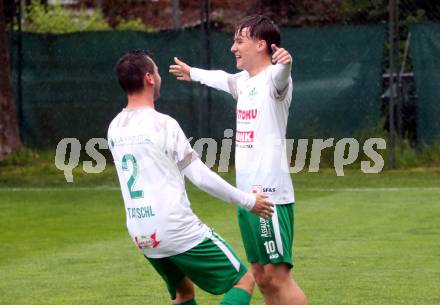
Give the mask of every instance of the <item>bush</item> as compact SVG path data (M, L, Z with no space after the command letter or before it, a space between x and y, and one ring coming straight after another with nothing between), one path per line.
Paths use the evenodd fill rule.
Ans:
M10 166L26 166L34 164L40 160L40 153L35 150L29 149L31 148L22 147L14 153L10 155L5 159L0 161L0 169L1 167ZM44 154L45 156L48 154Z
M138 31L149 32L154 32L155 30L154 28L145 24L141 19L137 18L138 19L128 19L130 20L120 19L119 21L115 28L117 30L123 31L126 30Z
M25 31L41 33L55 33L55 34L86 31L96 31L109 30L110 27L104 18L101 12L97 10L91 13L88 13L82 8L76 16L70 11L58 4L51 6L45 6L37 0L33 0L27 8L27 13L24 28Z
M416 147L411 144L408 140L395 137L395 164L397 169L405 169L421 167L440 167L440 139L429 145L425 145ZM390 148L388 143L387 149L384 156L386 163L389 158Z
M78 11L73 11L66 8L59 4L47 6L42 4L37 0L32 0L31 4L26 7L27 12L25 21L23 27L24 31L39 33L50 33L57 34L88 31L101 31L112 30L112 28L104 17L101 10L97 9L89 11L83 8ZM124 19L119 22L115 28L117 30L128 30L150 32L154 31L153 27L145 25L140 19Z

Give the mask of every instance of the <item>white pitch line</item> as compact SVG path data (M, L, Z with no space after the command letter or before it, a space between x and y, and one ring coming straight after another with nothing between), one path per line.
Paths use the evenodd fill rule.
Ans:
M0 193L1 191L10 192L28 192L26 191L33 192L56 191L91 191L96 190L101 191L99 190L106 191L116 191L121 190L117 187L107 186L99 186L95 187L33 187L25 188L27 187L6 188L0 187Z
M440 192L440 187L419 187L421 188L413 187L392 187L388 188L384 187L380 187L376 188L309 188L297 189L300 193L301 191L312 192L390 192L411 191L415 191L436 192Z
M440 192L440 187L393 187L388 188L384 187L372 188L373 187L365 188L359 188L297 188L296 191L299 192L366 192L389 192L412 191L435 192ZM32 187L28 188L24 187L13 187L9 188L5 187L0 187L0 192L34 192L57 191L91 191L95 190L104 191L119 191L121 188L114 186L97 186L95 187Z

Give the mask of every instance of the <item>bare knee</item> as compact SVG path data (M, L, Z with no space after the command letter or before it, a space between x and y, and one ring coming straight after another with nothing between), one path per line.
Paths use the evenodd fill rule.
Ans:
M260 290L263 292L269 289L273 286L273 278L271 273L266 272L264 266L263 266L259 264L253 264L252 267L252 272L254 276L255 280L256 283Z
M253 271L256 282L258 286L263 292L268 290L275 291L282 289L283 286L292 281L290 273L290 269L287 265L283 264L269 264L264 266L260 265L256 265Z
M250 272L246 272L244 275L234 287L242 289L246 291L251 294L252 294L255 283L255 280L253 276Z
M286 300L290 300L288 304L300 305L307 305L308 303L307 299L304 293L293 279L289 265L282 263L278 264L268 264L263 266L257 264L253 265L253 272L257 285L265 297L266 303L277 304L286 304Z
M176 297L173 301L174 304L179 304L191 300L195 298L195 295L194 286L191 280L187 277L186 277L175 287L176 291Z

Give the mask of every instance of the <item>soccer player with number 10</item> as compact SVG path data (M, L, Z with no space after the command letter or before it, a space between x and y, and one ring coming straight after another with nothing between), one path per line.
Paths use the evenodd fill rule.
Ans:
M307 305L307 299L303 292L291 277L290 271L293 265L292 252L294 229L294 192L288 167L285 140L287 123L293 88L291 76L292 57L286 49L280 47L280 31L273 21L262 15L247 16L240 21L235 31L234 40L231 50L236 59L236 67L242 71L233 75L220 70L211 71L194 68L175 57L175 64L170 66L169 71L180 80L189 81L196 81L208 86L230 93L237 102L236 111L236 149L235 159L237 188L246 192L254 191L266 193L276 208L272 217L268 220L255 216L240 207L238 211L239 224L248 260L252 265L252 270L256 281L268 305Z

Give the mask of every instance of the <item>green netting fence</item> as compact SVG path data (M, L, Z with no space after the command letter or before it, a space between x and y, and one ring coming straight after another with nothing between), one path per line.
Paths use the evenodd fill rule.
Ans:
M412 24L410 28L411 38L411 48L413 56L413 66L418 98L417 103L417 135L419 143L430 144L440 138L440 43L440 24Z
M22 67L21 98L19 102L22 138L25 143L34 147L52 147L64 137L76 137L82 142L94 137L105 137L108 124L125 103L124 94L119 88L113 72L114 65L118 58L128 50L140 48L149 50L157 63L162 77L161 97L157 103L158 110L169 114L178 120L188 136L222 138L224 129L235 127L235 102L229 95L213 90L209 91L197 84L177 81L168 72L168 67L175 55L194 66L207 67L207 55L202 30L190 30L153 33L127 32L96 32L53 35L22 33ZM385 27L381 25L368 26L336 26L317 28L290 28L282 30L282 45L290 50L294 57L293 75L294 81L294 94L287 134L287 138L312 137L354 137L364 130L377 126L380 114L381 81ZM232 37L230 33L210 31L211 48L210 53L212 69L221 68L229 72L236 72L234 65L235 60L230 52ZM17 46L13 43L12 58L15 86L17 91L17 64L19 57ZM16 34L12 40L17 41Z

